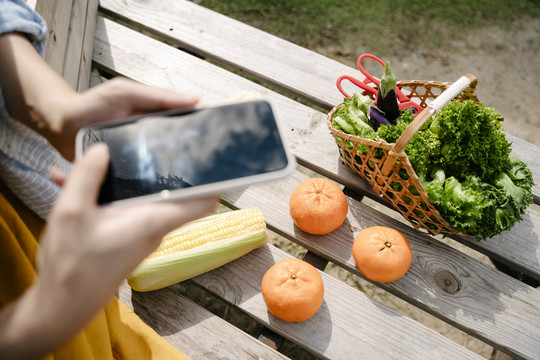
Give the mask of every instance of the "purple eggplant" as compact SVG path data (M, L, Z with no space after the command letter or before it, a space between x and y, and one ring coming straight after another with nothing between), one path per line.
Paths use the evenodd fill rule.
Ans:
M400 116L400 110L398 104L396 93L396 78L391 69L390 61L385 63L385 72L381 79L378 90L377 99L377 107L389 123L394 124L396 119Z
M390 123L385 116L377 107L371 106L369 116L372 127L376 130L382 125L390 125Z

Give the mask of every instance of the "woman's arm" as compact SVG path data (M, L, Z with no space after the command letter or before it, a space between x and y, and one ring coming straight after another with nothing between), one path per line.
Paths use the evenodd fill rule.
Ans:
M84 125L145 113L162 110L194 106L197 101L195 97L166 90L147 86L124 78L112 80L82 93L75 92L40 56L25 36L17 33L0 34L0 84L8 111L12 117L25 124L45 137L68 161L74 158L74 144L77 131Z
M0 312L0 357L17 359L43 356L64 344L77 334L112 297L122 280L126 278L140 262L156 248L164 235L184 223L209 213L216 205L216 198L188 201L181 203L156 203L133 207L97 206L97 197L109 163L108 149L105 145L100 144L89 149L82 158L75 163L68 179L63 179L64 175L54 176L65 181L63 192L53 210L41 240L41 248L38 258L38 279L20 299Z
M86 325L90 320L111 298L122 280L157 246L164 235L183 223L200 217L211 211L216 205L216 198L176 203L165 203L123 208L97 206L97 196L109 162L108 150L103 144L87 150L84 157L75 163L70 176L56 174L54 179L65 184L61 195L54 207L41 240L41 249L38 260L38 276L36 282L14 303L0 311L0 353L2 358L33 358L42 356L64 344ZM112 80L80 94L76 93L43 60L24 36L14 33L0 35L0 85L10 115L43 135L68 159L73 159L75 135L78 129L86 124L154 111L195 105L195 98L160 89L152 88L126 79Z
M51 68L45 62L36 51L33 46L24 35L17 33L9 33L0 36L0 67L2 74L0 78L0 84L7 109L11 116L20 121L41 134L49 140L59 136L67 125L62 122L61 114L63 108L73 100L75 93L63 79Z

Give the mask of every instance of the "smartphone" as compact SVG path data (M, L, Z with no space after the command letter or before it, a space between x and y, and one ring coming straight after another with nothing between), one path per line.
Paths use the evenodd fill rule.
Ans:
M294 170L296 162L288 147L282 126L277 120L270 104L263 100L257 100L207 108L182 110L142 116L111 122L91 125L81 129L76 136L76 156L80 157L89 146L102 142L108 145L111 159L106 177L100 191L98 202L102 204L131 204L145 202L185 199L212 195L266 181L277 180L290 174Z

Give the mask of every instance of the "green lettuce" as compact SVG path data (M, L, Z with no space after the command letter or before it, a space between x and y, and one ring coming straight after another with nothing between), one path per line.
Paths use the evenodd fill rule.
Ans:
M405 147L405 151L431 202L453 229L474 236L478 239L486 239L509 229L522 219L527 207L533 202L531 191L533 184L532 173L525 163L514 157L510 156L511 146L502 131L501 116L493 109L470 100L462 101L454 100L421 127ZM377 136L389 143L395 143L413 119L411 110L402 111L394 125L382 125L375 131L364 126L370 122L362 119L363 125L357 122L363 116L356 116L359 107L355 99L351 97L341 116L351 125L350 130L360 137L373 139Z
M482 181L487 182L508 167L508 160L511 148L510 144L502 132L501 115L497 113L493 109L468 99L467 101L453 101L443 108L434 118L430 126L429 130L437 135L441 143L441 150L437 162L444 167L448 176L463 177L463 172L471 173L479 177Z
M375 138L375 132L370 125L366 113L373 102L369 97L358 93L355 93L353 97L349 98L344 98L343 102L334 115L332 119L332 125L336 128L346 133L359 136L364 138L373 139Z

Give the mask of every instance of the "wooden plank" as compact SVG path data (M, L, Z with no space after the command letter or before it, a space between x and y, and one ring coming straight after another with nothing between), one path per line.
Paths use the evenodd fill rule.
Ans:
M486 278L491 279L493 283L504 285L500 288L492 288L481 297L498 299L501 292L521 285L518 281L508 282L506 277L492 269L481 265L481 271L474 267L468 268L468 260L462 260L462 254L449 250L445 247L440 248L431 241L426 240L415 232L405 228L404 231L413 239L423 239L422 253L430 254L430 250L437 250L425 259L437 259L432 263L439 264L446 264L444 268L435 267L430 276L418 270L419 277L407 286L418 284L426 286L425 279L429 279L431 285L417 289L418 293L411 295L409 287L404 287L399 290L393 285L388 289L407 300L417 304L440 317L461 327L468 332L480 337L486 341L510 346L504 343L504 339L499 339L498 333L502 330L497 326L487 326L484 317L480 322L473 321L467 316L459 317L462 308L470 308L472 313L476 304L461 303L459 299L478 299L468 294L462 297L462 293L451 296L445 306L453 310L442 312L434 302L432 294L442 291L437 285L451 279L458 279L463 284L467 284L466 289L482 289ZM117 34L115 30L121 30L119 25L103 21L104 27L98 26L96 46L96 61L102 64L106 63L104 53L113 59L115 64L123 64L124 68L118 65L114 68L125 75L144 81L148 79L173 79L175 76L168 76L166 72L171 71L175 75L181 68L182 72L197 74L197 78L213 78L212 84L218 92L226 83L230 86L233 81L229 79L220 84L221 70L192 57L191 61L196 62L195 66L190 64L191 72L185 67L189 64L182 59L185 54L172 49L171 62L167 53L169 47L160 50L161 45L149 40L145 37L125 29ZM338 232L329 236L331 245L324 241L325 248L318 248L311 243L320 244L303 238L301 233L296 233L284 208L278 213L269 212L283 204L287 204L287 199L283 195L291 192L280 189L273 191L265 188L255 194L275 194L271 198L275 200L271 203L265 202L255 195L250 205L264 207L266 214L272 214L269 220L279 231L312 250L320 254L332 257L333 261L352 271L356 271L350 262L350 244L342 241L350 241L352 234ZM138 52L133 49L145 48L155 58L158 53L161 65L167 64L167 71L152 71L153 65L144 66L145 61L139 58ZM504 324L503 328L516 330L512 326L514 317L498 310L498 302L496 301L491 305L486 305L487 314L496 313L501 313L501 319L497 319L497 323ZM525 307L534 313L534 307L530 308L533 299L516 300L515 308ZM364 207L352 211L368 218L373 211ZM466 274L482 274L478 276L467 275L461 278L459 270L454 264L458 264L466 269ZM182 78L182 85L185 86L198 80L191 77ZM381 217L375 213L372 223L380 223ZM105 38L115 46L107 46L100 40ZM403 226L395 221L390 221L389 225L397 227ZM211 76L205 75L207 66L212 68ZM287 230L279 228L279 224L285 224L291 228ZM524 348L530 347L526 339L525 344L518 344ZM357 224L353 229L357 230L366 225ZM214 89L202 89L214 95ZM234 199L228 198L231 203L240 204ZM356 219L355 215L350 221L351 225ZM135 38L140 38L144 43L139 43ZM499 249L499 244L493 244L494 248ZM448 254L454 254L449 258L444 258ZM125 50L119 51L122 46L126 46ZM440 303L440 299L436 297L436 303ZM177 69L173 64L179 64ZM442 258L435 258L436 254ZM238 81L246 81L239 78ZM514 352L520 351L514 348ZM508 335L503 331L504 336Z
M84 34L80 60L78 77L76 90L81 92L89 88L90 76L92 64L92 58L96 24L97 20L99 0L88 0L85 22Z
M355 69L240 22L185 0L172 2L148 1L142 2L134 0L119 1L115 0L101 0L101 6L135 26L158 34L172 43L199 53L212 60L240 70L245 73L260 79L265 83L283 89L316 105L329 109L342 102L342 96L335 86L336 79L344 73L363 80L363 75ZM515 156L527 162L533 173L535 183L533 194L536 203L540 203L540 148L513 136L508 136L514 144L513 151Z
M48 26L48 36L47 47L45 57L46 62L59 74L63 73L64 62L68 40L69 30L73 0L38 0L35 6L36 11L43 17Z
M382 288L497 348L518 357L533 358L540 355L536 340L540 335L540 293L534 289L429 237L421 235L392 218L379 213L362 203L349 199L349 214L345 223L340 229L323 237L309 235L297 229L288 213L288 195L307 176L297 173L283 181L255 186L245 190L224 194L223 199L233 206L238 208L255 207L261 209L269 226L272 230L293 240L309 250L321 255L358 276L364 277L356 268L351 257L351 248L354 237L363 228L374 225L390 226L403 232L410 241L413 252L413 262L409 271L403 278L388 284L376 283ZM268 197L274 201L268 202Z
M246 190L223 194L222 198L231 205L238 208L255 207L261 209L269 226L278 233L291 239L305 248L326 258L358 276L363 277L355 266L351 251L353 240L360 230L370 226L381 225L397 229L403 233L410 242L413 253L413 262L407 274L402 278L391 283L374 283L382 288L495 347L519 358L540 358L540 348L537 343L540 336L540 292L533 288L500 272L493 268L470 257L451 247L428 236L422 235L389 216L379 213L366 205L349 198L349 213L345 222L338 230L322 237L307 234L296 228L289 214L288 197L300 182L306 180L307 176L298 173L277 183L253 186ZM272 198L271 203L264 199Z
M73 89L77 89L79 76L81 59L83 42L84 42L84 34L86 19L86 11L88 3L87 1L73 1L69 23L69 29L64 59L64 63L62 69L62 76Z
M250 314L254 318L277 333L308 349L321 358L346 359L372 358L377 359L407 359L430 358L434 359L479 358L479 356L425 327L413 320L373 300L369 297L325 273L321 273L325 289L325 296L321 308L311 319L298 323L289 323L276 318L268 312L260 291L260 284L263 276L267 269L281 259L291 256L271 245L255 250L239 259L215 270L192 279L196 283ZM174 286L169 287L174 291Z
M301 154L298 160L324 175L333 176L345 169L339 160L337 148L326 127L324 114L290 100L254 83L201 60L151 39L105 19L99 18L96 33L94 60L99 65L114 73L119 73L150 85L168 88L197 95L201 98L202 105L220 104L233 93L242 90L251 90L256 91L267 97L279 102L278 116L290 132L289 138L291 147L296 155ZM342 183L371 192L371 187L362 179L353 175L342 179ZM135 41L140 46L148 46L145 52L129 44ZM321 135L315 137L316 142L311 142L315 132ZM159 52L159 58L153 55ZM146 69L140 72L139 67ZM200 72L204 77L198 76Z
M536 336L540 336L540 317L537 305L540 301L538 292L517 281L502 274L494 269L467 257L455 250L404 227L398 222L375 212L366 206L350 200L351 213L344 228L323 238L307 235L297 230L288 215L287 203L289 194L304 177L290 182L287 187L275 184L259 188L255 187L239 193L225 195L224 198L237 207L258 207L264 212L268 222L277 232L290 238L310 250L321 254L348 270L362 276L355 268L350 255L350 250L354 236L359 230L371 225L384 225L397 228L404 232L411 242L415 256L410 272L403 280L389 284L377 284L381 287L494 346L513 354L521 354L535 349ZM526 329L528 336L522 336L518 329ZM265 202L261 195L265 198L273 198L273 203ZM473 318L470 314L476 314Z
M35 8L37 12L41 14L48 25L49 35L45 59L53 69L59 73L74 90L82 91L88 88L91 68L91 58L93 51L95 28L97 18L98 0L83 0L79 1L67 0L58 0L50 1L38 0L29 5Z
M156 291L144 293L133 292L125 281L119 289L119 299L136 313L151 327L160 335L191 359L288 359L287 357L270 348L259 341L203 308L168 288Z
M97 19L98 0L86 0L82 1L74 1L71 13L69 31L62 73L63 78L68 82L73 89L81 91L87 89L89 85L89 77L91 65L91 61L88 60L93 52L93 47L95 31L95 26Z
M114 66L115 70L121 72L121 73L130 75L128 68L134 68L134 64L129 62L127 59L129 58L135 61L138 66L144 66L145 61L141 61L141 63L137 63L140 59L137 58L137 52L132 49L127 50L125 55L121 55L122 51L115 47L110 47L109 45L108 51L108 55L119 62L119 63L123 63L122 59L124 59L127 64L126 69L124 69L120 66ZM174 66L175 62L168 63L166 57L159 56L161 61L160 65L166 69L159 69L155 74L161 74L157 76L163 78L167 79L171 77L166 74L174 74L177 69ZM145 51L149 51L153 54L154 58L158 52L161 55L165 54L168 50L159 51L157 52L153 52L158 48L149 48L150 42L145 44L137 44L137 41L134 41L134 39L128 36L126 39L130 39L130 45L140 49L141 45L145 48ZM217 70L212 69L211 74L212 76L205 75L204 78L211 78L215 80L216 75L218 78L222 76L221 72ZM147 67L142 69L138 67L136 71L140 71L145 73L152 70L152 66ZM181 55L177 53L174 55L171 54L171 58L175 58L174 60L178 61L179 58L181 58ZM203 67L202 63L197 63L197 70L203 70L204 66ZM222 83L221 85L218 81L212 84L215 84L216 88L221 88ZM199 71L195 73L200 77L203 77L204 72ZM107 32L107 34L111 40L114 36L111 32ZM226 86L231 86L232 79L228 79ZM492 282L499 283L499 279L495 278ZM530 299L524 302L530 306ZM107 51L106 45L102 50ZM324 253L331 253L325 249ZM476 269L472 269L472 273L475 273ZM188 63L182 63L182 67ZM212 89L206 89L204 90L212 91ZM124 45L120 44L118 45L121 47ZM130 56L125 56L127 53ZM115 44L117 42L111 41ZM154 78L153 75L149 77ZM187 71L184 68L183 71ZM269 206L275 206L270 204ZM296 237L299 238L298 234ZM135 37L139 35L134 35ZM124 72L124 70L127 71L128 72ZM111 28L113 27L115 26L111 26ZM171 73L168 72L171 71ZM130 31L126 32L127 33ZM259 201L260 203L260 198ZM506 302L506 297L505 300Z
M121 1L111 0L101 0L100 5L106 10L115 13L115 17L120 17L126 21L140 24L149 30L158 32L181 47L193 50L212 60L243 71L283 89L289 88L289 83L295 83L294 92L316 105L328 107L332 104L337 104L343 99L338 91L328 91L328 84L332 82L332 90L338 76L344 74L359 76L359 71L342 64L334 63L334 69L337 73L330 72L326 69L327 59L321 55L295 45L282 39L246 25L188 1L176 1L172 2L152 1L141 2L134 0ZM313 81L313 74L324 78L324 81Z
M278 117L289 131L288 137L292 150L302 164L353 189L368 192L370 188L365 181L340 162L336 146L326 127L324 114L298 103L227 71L106 19L99 18L94 49L94 60L100 66L147 84L195 94L201 97L204 106L223 102L228 96L239 90L251 90L259 92L274 103ZM540 213L528 211L523 222L517 225L512 231L504 233L488 241L479 242L469 239L455 238L461 242L491 257L503 260L513 267L535 278L540 279L540 228Z

